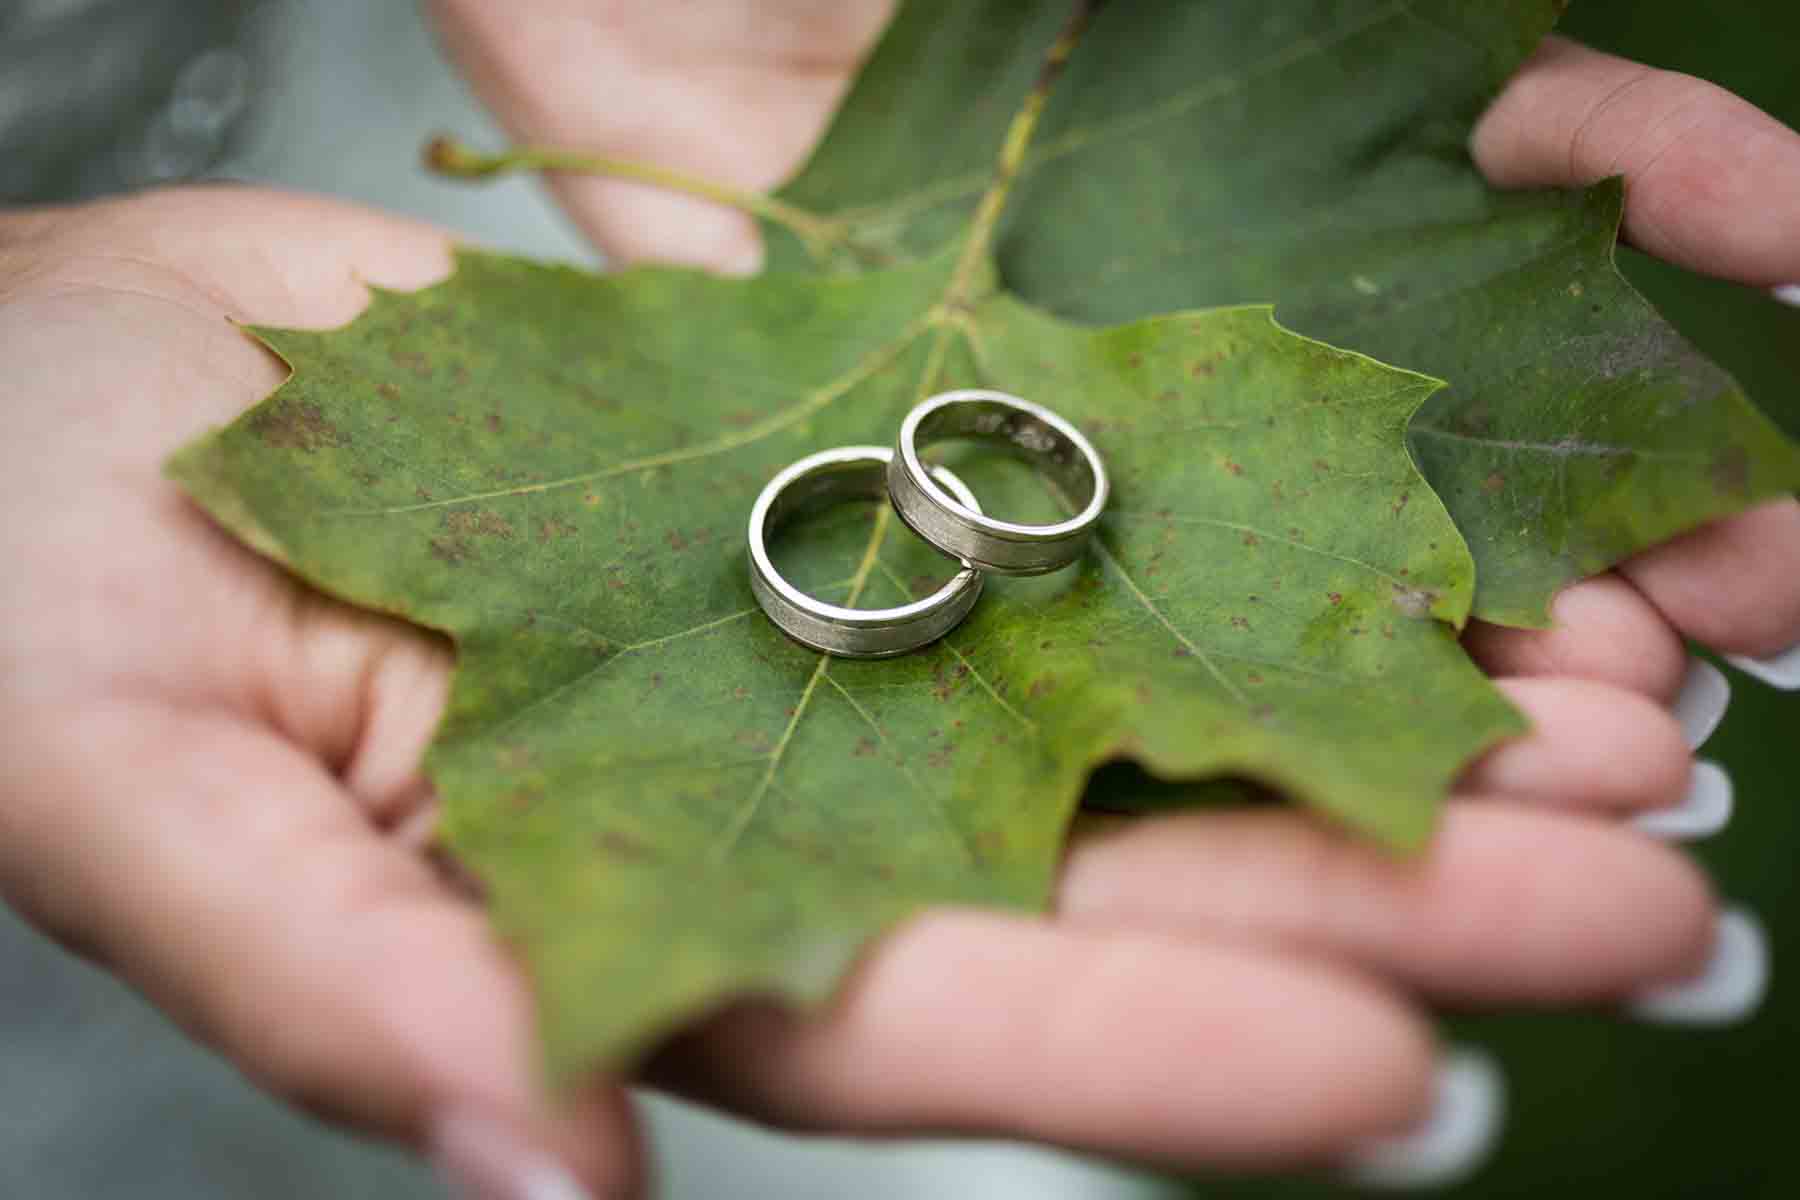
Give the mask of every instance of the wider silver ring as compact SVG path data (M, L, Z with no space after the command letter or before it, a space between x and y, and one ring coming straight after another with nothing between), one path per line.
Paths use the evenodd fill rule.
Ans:
M932 595L905 605L883 609L855 609L829 604L801 592L776 572L767 550L766 537L796 515L822 505L850 498L886 498L885 474L894 452L879 446L847 446L815 453L795 462L775 476L760 493L750 513L748 536L751 584L758 603L775 624L794 639L817 650L842 657L879 658L902 654L933 642L960 623L981 594L984 577L968 564ZM970 510L979 513L979 505L971 491L949 470L939 467L933 471L934 481Z
M888 470L888 487L896 512L913 531L940 550L988 572L1035 576L1056 570L1080 558L1104 508L1110 487L1102 461L1090 442L1067 421L1042 406L1003 392L970 388L938 394L915 407L904 420ZM984 516L979 507L935 484L919 456L919 445L961 436L998 443L1023 456L1053 481L1064 500L1079 509L1072 518L1050 525L1023 525Z

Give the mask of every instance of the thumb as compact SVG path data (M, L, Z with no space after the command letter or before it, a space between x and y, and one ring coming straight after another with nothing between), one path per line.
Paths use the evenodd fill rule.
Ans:
M447 50L513 138L653 164L754 192L773 188L796 169L817 141L856 67L889 17L893 0L785 0L678 6L543 0L502 6L479 0L435 0L426 6ZM549 181L558 200L587 237L616 263L644 260L685 263L735 273L752 273L762 261L761 237L749 217L716 204L629 181L558 174Z
M1551 36L1514 77L1474 130L1470 148L1483 173L1499 187L1580 187L1613 175L1624 175L1628 192L1623 232L1638 249L1700 272L1753 285L1784 285L1800 280L1800 134L1725 90L1694 77L1650 68Z

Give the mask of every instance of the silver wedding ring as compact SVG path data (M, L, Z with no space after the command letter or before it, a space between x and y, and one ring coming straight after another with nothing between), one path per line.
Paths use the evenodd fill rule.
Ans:
M797 589L776 571L767 549L767 537L796 516L842 500L885 498L887 466L894 452L878 446L849 446L819 452L798 460L774 477L757 497L749 519L748 540L752 590L765 613L789 636L812 648L843 657L878 658L902 654L939 639L963 619L981 594L984 576L967 564L932 595L902 606L882 609L854 609L826 603ZM967 487L950 471L939 466L932 473L933 484L946 490L962 508L980 514L979 504Z
M841 657L876 658L900 655L939 639L961 622L981 595L985 572L1024 575L1046 574L1069 564L1082 555L1105 505L1110 485L1097 451L1077 429L1048 409L1003 392L975 389L942 393L915 407L902 424L896 447L848 446L807 455L775 476L757 497L750 516L748 538L752 590L761 608L779 628L804 645ZM768 553L767 538L797 515L843 500L885 497L906 526L938 550L960 561L961 569L932 595L905 605L883 609L854 609L827 603L800 591L778 573ZM986 517L971 490L945 467L926 468L919 456L920 446L955 438L972 438L997 444L1028 459L1050 481L1060 501L1079 511L1068 520L1046 525L1017 524Z
M1031 576L1057 570L1081 556L1105 506L1109 485L1102 461L1089 441L1067 421L1043 407L1004 392L974 389L944 392L920 404L904 419L887 473L888 490L896 512L908 527L936 548L986 572ZM995 444L1021 455L1048 478L1064 502L1077 510L1068 520L1046 525L1017 524L988 517L966 497L939 485L919 457L920 446L952 438L971 438Z

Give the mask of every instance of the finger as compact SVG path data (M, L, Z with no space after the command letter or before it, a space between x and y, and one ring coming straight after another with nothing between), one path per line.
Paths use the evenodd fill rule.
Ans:
M1632 584L1610 572L1564 588L1554 598L1549 629L1521 629L1471 621L1462 643L1488 674L1501 677L1571 677L1612 684L1666 703L1679 691L1688 659L1680 638L1654 606Z
M1081 927L1151 929L1202 939L1239 937L1349 960L1441 999L1465 1002L1573 1003L1623 999L1661 982L1687 978L1704 962L1713 938L1716 910L1705 880L1685 857L1628 829L1517 806L1474 802L1454 803L1427 854L1405 859L1292 811L1199 812L1111 824L1074 842L1057 896L1059 916Z
M1479 168L1499 187L1579 186L1623 174L1628 189L1623 232L1632 244L1651 254L1704 273L1759 286L1800 283L1800 135L1718 86L1689 76L1653 69L1551 36L1515 76L1476 127L1470 145Z
M1681 633L1721 651L1754 657L1777 655L1800 641L1800 502L1783 498L1709 524L1626 560L1619 569Z
M358 809L316 762L269 733L218 714L180 714L141 705L114 705L11 726L36 744L33 755L5 755L0 816L0 877L8 894L45 926L94 952L258 1082L311 1111L436 1151L461 1174L554 1177L565 1162L602 1195L633 1187L640 1171L628 1110L617 1091L599 1091L571 1115L553 1114L538 1096L529 1003L523 983L487 933L481 913L456 901L420 858L375 835Z
M653 1064L655 1081L792 1128L887 1133L957 1130L1034 1138L1137 1159L1187 1166L1289 1162L1338 1154L1364 1139L1410 1126L1425 1111L1434 1063L1429 1035L1418 1016L1355 975L1262 952L1139 933L1104 933L991 914L952 912L920 917L879 944L832 1005L806 1017L768 1006L738 1007L673 1046Z
M347 323L368 304L368 284L409 291L442 279L451 269L451 236L436 227L341 201L265 188L218 185L161 189L124 198L41 212L30 236L37 240L29 282L44 292L72 292L92 283L100 293L158 301L158 316L169 319L182 309L205 321L208 332L218 333L221 315L236 322L322 329ZM274 361L247 339L220 339L191 348L204 357L217 357L225 344L240 340L264 362ZM261 385L267 372L255 372L249 387ZM189 436L186 421L177 436Z
M1688 789L1691 761L1681 726L1665 709L1635 692L1578 679L1524 678L1498 681L1498 686L1529 720L1531 731L1490 750L1467 770L1456 788L1461 793L1573 809L1620 813L1661 808L1676 803Z
M574 148L679 170L708 180L757 191L772 189L797 167L819 137L863 54L885 22L892 1L712 4L688 10L666 6L595 5L582 0L543 0L526 6L498 6L478 0L436 0L431 15L446 45L485 101L517 140ZM562 176L552 178L553 191L586 235L615 261L658 260L748 273L761 261L760 236L745 215L697 199L621 180Z

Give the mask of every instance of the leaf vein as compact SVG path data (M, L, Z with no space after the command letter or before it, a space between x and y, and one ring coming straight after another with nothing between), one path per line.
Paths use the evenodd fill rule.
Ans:
M1374 564L1350 555L1341 554L1263 529L1255 526L1213 518L1176 514L1165 516L1126 510L1109 514L1108 519L1120 518L1150 522L1160 521L1193 526L1207 526L1252 535L1260 539L1291 547L1301 551L1348 564L1365 570L1398 586L1412 588L1416 585Z
M1223 672L1205 649L1197 644L1175 625L1137 584L1113 553L1100 538L1095 538L1091 544L1104 564L1113 570L1144 609L1181 645L1199 660L1232 698L1246 707L1250 707L1249 698Z
M852 694L834 677L826 674L825 679L875 734L882 744L895 752L895 763L917 792L927 801L934 816L949 840L969 864L977 861L973 851L962 833L951 820L938 795L926 786L916 775L902 753L895 747L883 728Z
M546 492L724 454L757 443L821 411L882 369L936 322L929 313L913 322L895 339L864 356L854 366L791 407L741 431L694 446L654 454L555 480L371 510L337 510L324 515L339 516L388 516L482 501L507 499Z

